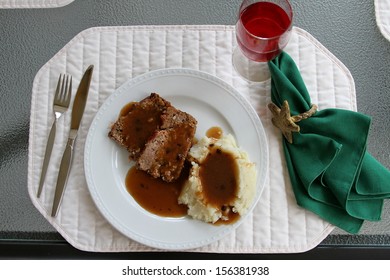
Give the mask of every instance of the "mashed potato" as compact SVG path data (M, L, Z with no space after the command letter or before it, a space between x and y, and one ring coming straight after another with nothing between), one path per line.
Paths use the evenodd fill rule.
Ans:
M207 222L214 223L220 220L227 220L226 208L241 216L245 214L251 206L256 193L256 178L257 174L255 164L250 161L247 153L238 147L233 136L229 135L223 136L219 139L204 137L196 144L191 149L189 153L192 165L189 178L183 188L178 200L180 204L186 204L188 207L188 214L194 218ZM234 176L235 180L235 191L232 199L221 205L216 205L208 202L204 190L201 173L202 165L208 156L214 149L221 153L229 154L232 158L234 162L236 171Z

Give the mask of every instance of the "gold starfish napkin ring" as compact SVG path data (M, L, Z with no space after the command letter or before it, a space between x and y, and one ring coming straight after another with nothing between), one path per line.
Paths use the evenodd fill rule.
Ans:
M287 100L285 100L280 108L273 103L268 104L268 107L273 115L272 120L273 125L279 128L286 139L289 143L293 144L292 132L300 132L300 127L296 123L300 121L308 118L315 114L317 110L317 105L313 104L309 110L305 112L295 116L291 116L289 105Z

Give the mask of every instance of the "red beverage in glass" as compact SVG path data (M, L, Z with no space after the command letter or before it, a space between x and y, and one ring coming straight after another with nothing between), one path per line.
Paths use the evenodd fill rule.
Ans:
M270 60L277 56L286 45L288 41L292 25L292 10L288 1L284 1L286 7L283 8L277 4L270 2L255 2L249 5L245 5L245 0L241 7L237 24L236 29L237 42L243 53L249 59L260 62L265 62Z

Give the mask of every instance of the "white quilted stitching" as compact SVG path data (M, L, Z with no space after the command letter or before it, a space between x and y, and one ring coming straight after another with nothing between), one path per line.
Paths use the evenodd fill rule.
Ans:
M73 186L68 186L71 191L67 195L73 196L75 204L64 204L62 208L69 212L76 204L81 214L76 211L53 220L47 216L46 210L51 201L49 189L43 204L33 196L37 183L40 167L36 165L39 153L43 151L40 143L44 138L36 128L47 122L48 114L36 115L37 110L49 107L48 90L56 82L49 82L47 76L50 80L65 66L68 72L79 78L86 64L95 63L96 80L92 86L90 106L85 115L85 132L80 135L78 150L82 150L87 128L99 106L113 90L129 78L157 68L182 66L206 71L215 74L231 84L251 101L261 117L270 145L270 156L276 158L272 163L266 187L255 211L243 225L232 234L216 243L192 251L213 252L244 252L248 253L297 252L308 250L317 245L332 230L332 226L296 206L284 163L280 144L281 136L271 124L266 104L270 101L270 83L249 83L240 78L235 72L231 64L231 55L235 45L234 26L138 26L136 27L108 27L88 29L77 36L45 65L38 73L33 86L29 156L29 193L35 206L72 245L82 250L99 251L155 251L155 249L144 246L130 240L111 227L98 212L91 200L85 186L82 169L74 173L73 184L79 184L81 191ZM286 49L296 61L308 86L315 94L312 98L325 106L329 103L323 101L331 95L337 95L335 106L350 107L356 102L352 78L344 66L336 60L306 32L295 27L291 41ZM317 62L328 65L325 69L334 73L323 74ZM61 125L65 138L70 117ZM312 66L319 74L314 76L317 83L313 84ZM82 165L82 156L76 160L76 165ZM327 85L327 79L335 84ZM334 79L328 79L330 74ZM303 53L309 51L310 55Z

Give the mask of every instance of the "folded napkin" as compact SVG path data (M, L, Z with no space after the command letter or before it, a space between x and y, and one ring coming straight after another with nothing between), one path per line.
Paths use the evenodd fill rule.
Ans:
M286 161L297 204L315 213L325 220L342 229L351 233L358 233L364 220L377 221L381 219L383 199L390 197L390 172L366 151L367 137L370 125L370 117L356 112L339 109L328 109L318 110L311 102L309 94L295 62L287 53L282 52L278 57L268 63L271 75L271 95L272 103L268 106L273 114L273 124L280 128L284 136L283 144Z

